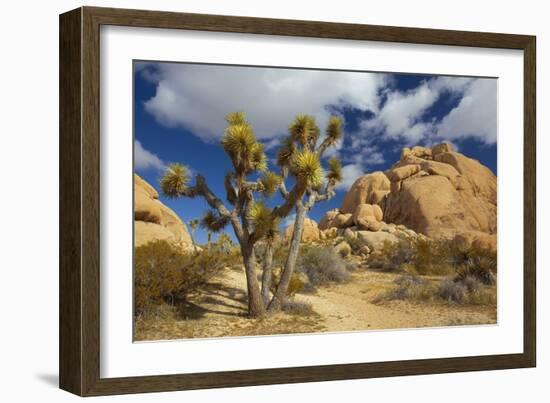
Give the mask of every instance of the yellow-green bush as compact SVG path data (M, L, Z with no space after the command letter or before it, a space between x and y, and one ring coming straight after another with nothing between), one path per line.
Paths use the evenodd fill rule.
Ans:
M485 284L489 285L494 284L497 267L496 252L474 247L462 248L451 240L442 239L437 240L418 238L416 239L400 239L398 243L385 242L380 251L371 254L368 261L371 267L395 271L403 271L411 274L426 275L447 275L456 274L461 278L469 275L477 278Z
M207 250L197 253L185 253L177 246L165 241L155 241L135 248L134 287L134 311L136 315L142 314L152 307L167 303L172 305L187 298L190 294L198 291L204 286L215 276L231 263L231 255L214 250Z
M287 292L287 296L290 297L294 296L297 293L301 292L305 290L307 285L306 282L300 273L294 272L291 276L288 287ZM271 292L274 294L280 281L281 269L277 270L273 270L272 273L270 287Z

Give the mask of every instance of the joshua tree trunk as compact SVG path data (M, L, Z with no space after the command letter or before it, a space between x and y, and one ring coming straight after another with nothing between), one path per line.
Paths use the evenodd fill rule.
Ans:
M197 251L197 248L194 235L194 231L192 231L190 235L193 248L193 250L196 254Z
M260 289L256 275L255 264L255 260L253 246L247 245L241 245L241 251L246 274L248 297L248 312L250 317L262 317L265 313L265 308L260 293Z
M262 277L261 292L261 296L263 301L264 307L267 307L269 303L269 297L271 282L272 275L273 253L273 243L269 241L266 244L266 248L264 256L263 264Z
M285 268L281 276L279 284L271 302L268 307L269 311L277 311L286 300L289 283L295 268L300 246L303 230L303 225L305 220L306 210L304 206L299 203L296 208L296 218L294 222L294 228L291 240L289 251L285 265Z

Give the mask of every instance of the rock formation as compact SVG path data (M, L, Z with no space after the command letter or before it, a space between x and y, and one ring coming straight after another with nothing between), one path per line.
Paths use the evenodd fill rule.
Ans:
M191 250L192 246L192 241L185 225L177 215L177 214L158 200L158 192L148 183L135 173L134 176L134 238L136 247L156 240L165 240L179 244L186 250Z
M382 203L385 197L390 191L390 187L391 183L387 176L382 172L378 171L361 177L356 180L346 195L338 212L346 214L349 213L353 214L358 205L363 204L378 204Z
M312 242L320 240L320 232L317 223L312 219L306 217L304 220L303 230L302 237L302 242ZM292 236L294 228L294 222L285 229L284 233L284 237L285 241L289 242Z
M457 234L475 231L479 233L496 234L497 188L496 177L490 170L475 160L453 151L450 145L444 144L430 148L415 147L409 152L403 150L401 160L385 173L391 181L391 190L384 203L384 221L400 224L431 237L453 237Z
M408 230L410 236L424 235L431 237L443 237L454 239L463 244L496 249L497 211L497 177L486 167L475 160L453 150L452 145L443 142L430 148L418 146L402 150L400 160L385 172L376 172L360 177L352 186L346 195L340 208L327 212L320 222L321 237L330 237L334 234L361 237L371 249L376 248L385 240L394 241L395 235L406 234ZM376 235L380 231L385 234Z

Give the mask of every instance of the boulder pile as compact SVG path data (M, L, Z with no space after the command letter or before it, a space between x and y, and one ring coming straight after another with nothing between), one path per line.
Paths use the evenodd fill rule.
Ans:
M443 143L430 147L415 147L402 149L400 160L385 172L379 171L365 175L356 180L346 195L339 209L329 210L319 222L320 239L338 236L349 237L361 237L370 248L375 248L387 241L393 241L402 236L423 236L454 239L464 245L472 245L496 249L497 211L497 185L496 176L486 167L477 161L453 150L452 144Z

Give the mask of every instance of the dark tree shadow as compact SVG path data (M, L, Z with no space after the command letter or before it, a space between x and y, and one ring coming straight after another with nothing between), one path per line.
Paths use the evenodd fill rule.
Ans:
M200 305L187 301L181 301L178 306L178 317L182 319L200 319L207 313L213 313L221 315L229 316L234 317L239 317L243 315L240 313L230 312L226 312L200 306Z

